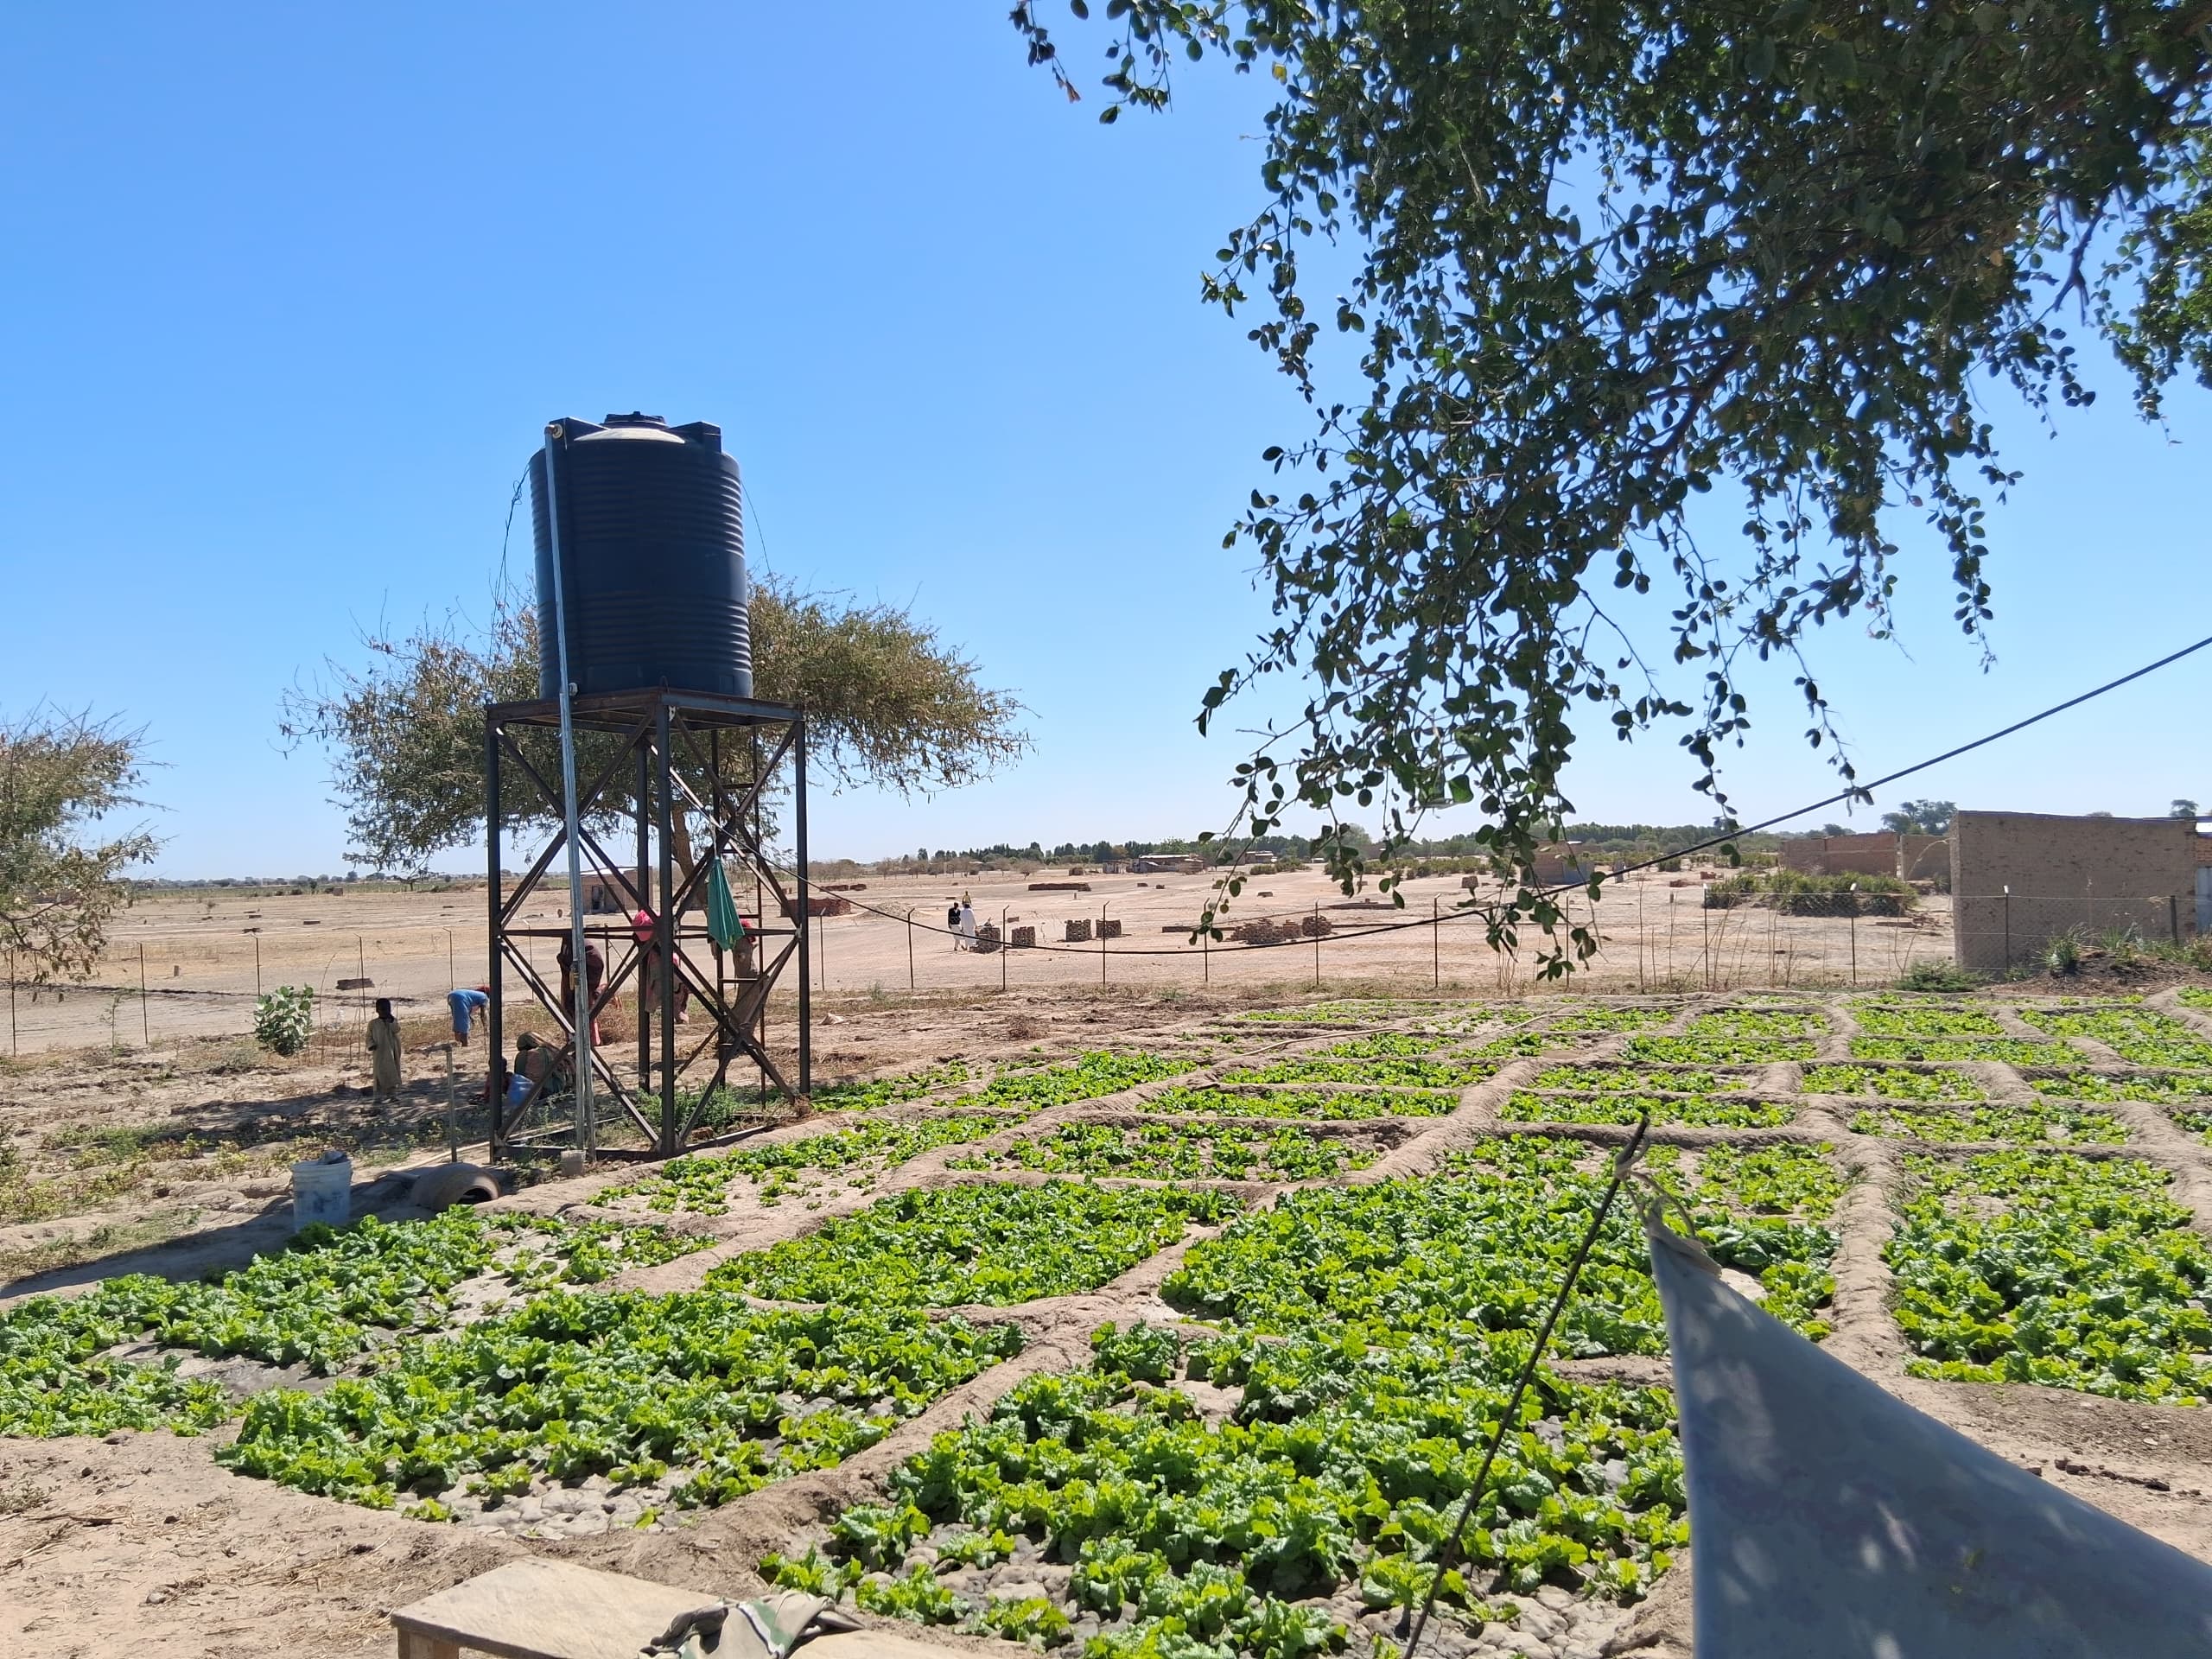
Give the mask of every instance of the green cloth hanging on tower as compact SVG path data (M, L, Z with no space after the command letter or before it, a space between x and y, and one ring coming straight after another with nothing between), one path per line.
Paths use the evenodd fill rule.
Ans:
M722 861L717 857L711 864L708 878L707 924L709 933L718 948L730 950L744 938L744 927L733 898Z

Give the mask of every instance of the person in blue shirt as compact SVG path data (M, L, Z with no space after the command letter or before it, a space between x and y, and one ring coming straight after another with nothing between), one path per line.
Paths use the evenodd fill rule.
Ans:
M474 988L456 988L448 993L448 998L452 1017L452 1027L455 1039L464 1046L469 1044L474 1020L488 1010L489 987L481 986Z

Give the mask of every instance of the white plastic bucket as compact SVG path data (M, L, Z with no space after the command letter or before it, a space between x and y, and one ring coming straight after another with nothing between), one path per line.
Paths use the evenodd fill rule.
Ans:
M350 1158L341 1156L334 1161L311 1160L292 1165L295 1231L318 1222L341 1228L350 1221L350 1192L353 1172Z

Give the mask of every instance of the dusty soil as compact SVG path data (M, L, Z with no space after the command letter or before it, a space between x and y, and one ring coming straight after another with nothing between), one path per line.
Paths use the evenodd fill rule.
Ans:
M1094 1292L970 1314L1020 1323L1029 1344L837 1469L781 1483L680 1523L615 1527L591 1508L477 1516L471 1526L431 1525L306 1497L216 1469L207 1440L143 1434L48 1442L0 1441L0 1650L29 1656L92 1654L131 1638L166 1652L233 1656L389 1652L383 1613L526 1549L708 1591L751 1592L762 1552L791 1548L928 1440L1038 1370L1081 1365L1100 1319L1175 1319L1157 1294L1179 1246ZM20 1165L9 1192L41 1195L56 1211L0 1235L0 1249L70 1248L88 1258L0 1287L0 1300L123 1271L194 1272L270 1248L288 1230L276 1165L326 1137L363 1147L360 1179L442 1158L442 1085L417 1087L397 1112L370 1113L341 1060L257 1061L213 1039L160 1056L54 1053L11 1070L1 1116ZM1759 1131L1661 1129L1656 1137L1693 1148L1721 1141L1827 1141L1859 1179L1841 1210L1830 1351L1908 1401L2060 1486L2202 1559L2212 1560L2212 1414L2044 1389L1938 1383L1905 1378L1881 1254L1901 1166L1892 1143L1847 1133L1848 1103L1799 1093L1799 1066L1779 1062L1755 1074L1760 1092L1796 1100L1792 1123ZM1218 1024L1261 990L1218 985L1169 997L1158 988L1027 990L1003 997L836 998L821 1043L830 1068L873 1075L956 1058L974 1066L1103 1046L1186 1046L1200 1079L1251 1054L1340 1040L1347 1028ZM770 1206L734 1188L728 1214L677 1218L714 1237L712 1248L616 1281L658 1290L692 1287L721 1259L798 1233L903 1187L983 1178L946 1166L968 1148L944 1147L857 1188L838 1185ZM1472 1138L1527 1129L1500 1122L1498 1107L1557 1057L1516 1060L1464 1091L1452 1116L1357 1125L1385 1155L1355 1181L1423 1171ZM1561 1630L1545 1654L1687 1654L1690 1570L1678 1567L1634 1614L1531 1612ZM2212 1232L2212 1154L2152 1107L2120 1103L2132 1153L2170 1167L2201 1229ZM528 1186L502 1205L557 1215L635 1213L602 1196L639 1173L626 1167ZM1046 1112L987 1142L995 1145L1071 1121L1128 1122L1152 1085ZM87 1247L97 1228L126 1230L162 1213L175 1217L176 1237ZM1622 1359L1565 1366L1574 1372L1664 1382L1665 1362ZM2024 1097L2028 1084L2007 1066L1974 1067L1996 1099ZM1853 1022L1836 997L1821 1058L1846 1058ZM2151 1002L2212 1037L2212 1019L2160 994ZM124 1160L85 1164L87 1147L131 1147ZM931 1633L948 1648L1010 1649L975 1638ZM1615 1053L1625 1039L1608 1035L1586 1046L1589 1058ZM1626 1132L1592 1127L1573 1131L1602 1147ZM1719 998L1671 1003L1679 1022Z
M1529 966L1492 956L1478 918L1449 919L1465 893L1457 875L1408 880L1402 910L1370 897L1348 899L1316 868L1255 875L1224 920L1230 928L1256 918L1292 925L1319 915L1333 929L1322 944L1194 946L1188 937L1214 887L1206 875L1069 875L1049 869L962 877L877 877L846 897L861 908L815 923L813 979L827 989L902 997L912 991L974 993L1000 988L1074 993L1100 986L1285 994L1389 980L1491 995L1528 990ZM256 989L307 984L318 991L321 1057L361 1064L358 1029L374 995L392 996L401 1015L442 1026L447 990L486 979L482 887L433 892L364 886L256 896L224 889L151 894L125 915L90 983L60 988L16 988L11 1000L10 1053L99 1044L128 1051L249 1031ZM1765 909L1703 910L1700 874L1648 872L1609 886L1597 911L1603 950L1577 983L1609 991L1889 983L1917 963L1948 959L1948 899L1930 895L1907 918L1845 919L1779 916ZM944 929L947 904L970 896L979 920L1036 927L1039 948L1001 954L957 950ZM526 927L556 926L567 919L564 893L547 892L518 918ZM1119 921L1122 936L1102 945L1065 944L1068 922ZM533 938L528 953L550 974L554 942ZM1083 881L1085 892L1031 892L1031 881ZM1573 921L1587 925L1590 901L1579 893L1567 901ZM620 918L592 918L588 925L620 944ZM794 1007L786 995L771 1020L787 1028ZM340 980L373 982L340 992Z

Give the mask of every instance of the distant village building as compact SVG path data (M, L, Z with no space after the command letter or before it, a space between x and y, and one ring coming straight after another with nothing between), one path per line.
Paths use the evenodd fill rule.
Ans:
M1206 867L1203 858L1196 855L1173 855L1158 854L1138 856L1131 861L1132 871L1136 874L1202 874Z

